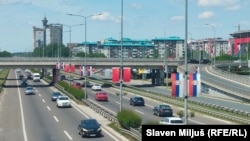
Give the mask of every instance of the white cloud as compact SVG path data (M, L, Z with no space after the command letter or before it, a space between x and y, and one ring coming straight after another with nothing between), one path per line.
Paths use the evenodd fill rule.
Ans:
M171 17L170 20L173 21L180 21L184 20L184 17L182 16L173 16L175 17Z
M202 7L211 6L222 6L227 8L225 9L232 10L236 10L240 9L241 5L240 7L240 0L199 0L198 2L198 6L204 6Z
M237 4L239 1L240 0L199 0L198 3L199 6L216 6L225 5L225 6Z
M229 10L239 10L241 8L240 5L233 5L226 8Z
M132 7L135 9L141 9L142 7L142 6L136 3L132 3L131 6Z
M101 15L96 15L92 17L92 19L99 20L103 21L111 18L110 13L108 12L102 12Z
M214 16L214 13L210 11L206 11L198 15L198 18L201 19L205 19L210 18Z

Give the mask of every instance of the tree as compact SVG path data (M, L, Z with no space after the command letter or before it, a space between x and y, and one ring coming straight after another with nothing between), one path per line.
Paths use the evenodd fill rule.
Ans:
M49 44L44 47L38 47L34 49L33 53L33 57L58 57L58 55L61 57L69 57L69 48L64 45L60 45L56 43L52 44Z
M6 51L2 51L1 53L0 51L0 57L12 57L12 54L11 53Z
M86 54L86 57L99 58L106 58L106 56L104 54L100 53L89 53L91 54ZM76 54L76 57L85 57L85 52L80 52Z

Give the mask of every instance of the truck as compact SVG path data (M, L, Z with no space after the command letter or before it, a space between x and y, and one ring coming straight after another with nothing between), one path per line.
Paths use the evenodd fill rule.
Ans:
M40 82L40 74L38 73L34 73L33 76L33 81L36 82Z

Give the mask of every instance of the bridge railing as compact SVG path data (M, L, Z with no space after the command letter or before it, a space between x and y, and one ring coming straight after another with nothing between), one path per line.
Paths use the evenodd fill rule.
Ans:
M221 69L216 68L218 67L211 66L213 67L208 67L208 70L213 73L222 77L226 79L228 79L232 81L235 81L242 84L250 86L250 77L241 75L239 75L232 73L229 72Z

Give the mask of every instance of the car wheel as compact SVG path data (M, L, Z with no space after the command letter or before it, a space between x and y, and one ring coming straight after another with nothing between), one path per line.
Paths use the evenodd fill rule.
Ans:
M84 135L81 131L80 133L82 138L84 137Z
M161 113L157 112L157 116L160 116L160 114Z

